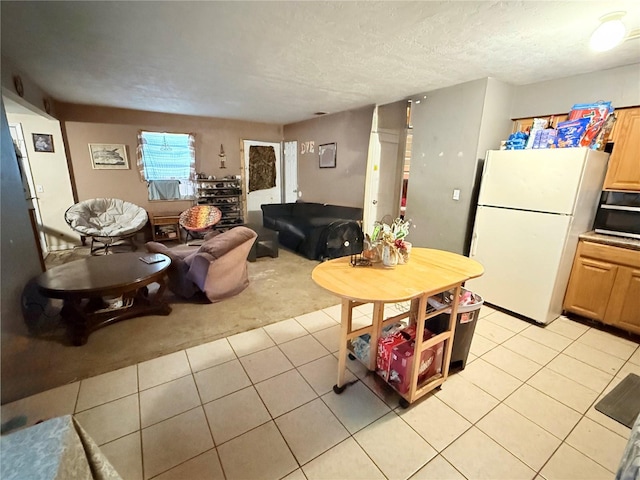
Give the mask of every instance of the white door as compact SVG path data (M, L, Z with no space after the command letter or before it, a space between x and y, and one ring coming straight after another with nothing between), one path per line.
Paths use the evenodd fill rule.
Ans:
M297 157L297 141L284 142L284 202L289 203L297 202L298 194L298 180Z
M577 193L581 182L587 149L581 148L570 149L490 151L485 162L478 204L483 205L498 206L537 211L567 214L573 214Z
M471 248L470 257L481 263L485 270L483 276L467 281L464 287L482 296L485 301L527 317L541 323L548 323L561 314L561 298L554 304L552 300L569 228L572 220L572 216L478 206Z
M402 166L399 161L398 153L399 131L377 128L377 107L376 107L372 124L367 165L363 219L363 231L370 234L373 230L373 225L376 220L380 220L385 216L389 216L393 219L399 215L400 203Z
M281 143L243 140L243 162L244 190L246 193L246 201L247 213L246 217L249 222L254 222L262 218L261 205L265 204L282 202L282 182L281 173L282 169L281 162ZM249 192L250 167L251 169L250 160L251 147L263 147L272 148L275 155L275 183L269 188L265 188Z

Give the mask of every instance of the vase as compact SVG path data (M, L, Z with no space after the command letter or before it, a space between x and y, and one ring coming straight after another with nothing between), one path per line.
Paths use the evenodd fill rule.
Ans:
M388 245L384 245L382 255L382 262L385 267L395 267L398 262L398 253L396 248L392 246Z

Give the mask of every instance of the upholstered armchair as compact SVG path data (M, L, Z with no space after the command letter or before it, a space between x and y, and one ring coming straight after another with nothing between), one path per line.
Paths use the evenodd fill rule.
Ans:
M218 234L213 233L206 236L203 245L190 248L172 249L163 244L156 242L146 242L146 247L149 252L165 254L171 258L172 263L168 270L168 288L176 294L184 298L190 298L200 291L204 292L209 301L214 303L238 294L246 288L249 284L247 269L247 258L251 248L257 236L253 230L240 226Z

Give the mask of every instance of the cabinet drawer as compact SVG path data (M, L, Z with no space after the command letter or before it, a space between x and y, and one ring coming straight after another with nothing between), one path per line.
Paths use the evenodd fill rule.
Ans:
M620 265L625 265L637 268L640 268L640 250L635 250L612 246L594 243L586 241L581 241L578 254L582 257L589 257L595 259L613 263Z

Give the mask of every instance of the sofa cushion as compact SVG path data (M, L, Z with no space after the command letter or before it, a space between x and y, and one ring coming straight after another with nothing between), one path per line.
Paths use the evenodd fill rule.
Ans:
M219 258L240 244L253 238L256 236L255 232L245 227L235 227L204 242L197 251L197 253L206 253L215 259Z
M361 208L327 204L323 204L310 202L300 202L293 204L292 215L299 217L314 218L331 218L334 220L339 219L358 220L362 220L363 211Z

